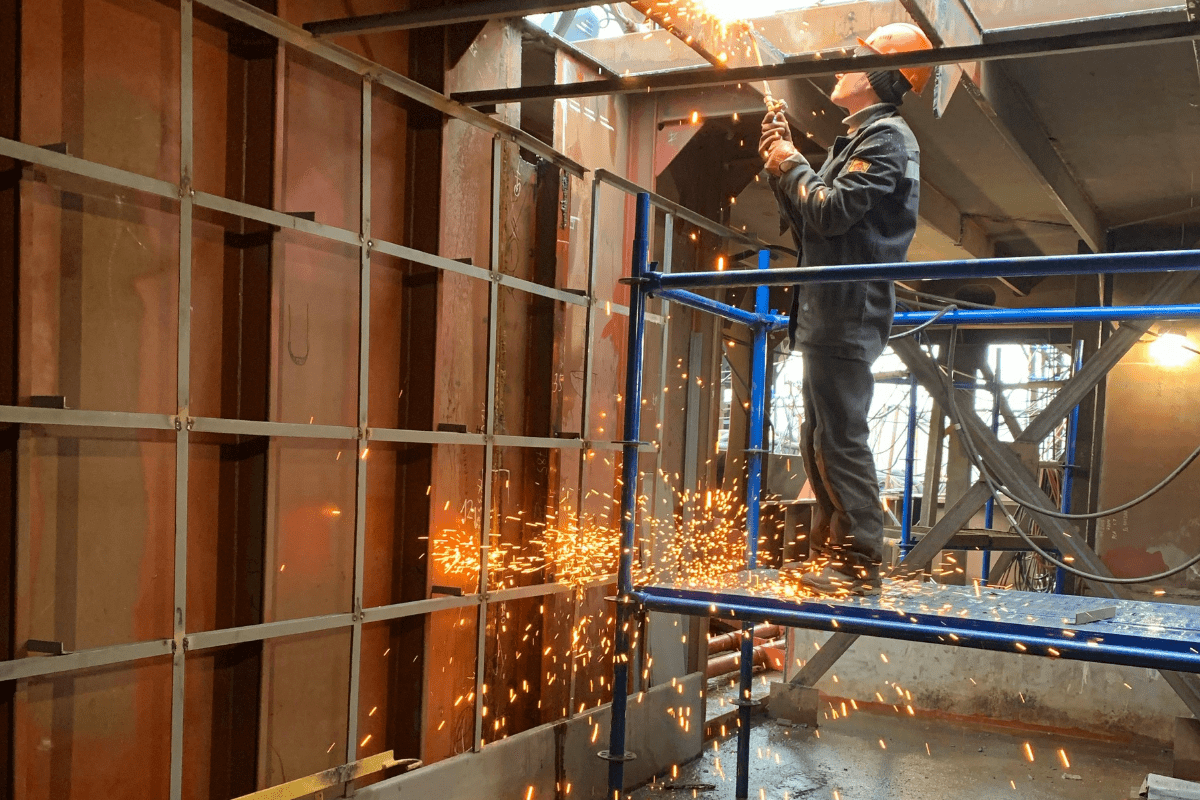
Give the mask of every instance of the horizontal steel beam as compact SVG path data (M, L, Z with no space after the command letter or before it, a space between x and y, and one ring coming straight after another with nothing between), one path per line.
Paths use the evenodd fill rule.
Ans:
M157 414L16 406L0 406L0 423L33 424L109 428L143 430L173 430L175 426L175 418L169 415Z
M655 272L647 273L648 288L653 292L663 289L707 289L756 286L784 286L802 283L877 280L907 281L911 280L1009 277L1111 273L1143 273L1188 270L1200 270L1200 249L1141 253L1116 253L914 263L903 263L794 268L763 270L742 270L662 274Z
M189 420L190 430L196 433L205 433L280 438L301 438L347 440L354 440L358 438L358 429L347 426L323 425L269 421L238 420L218 418L197 417Z
M836 75L847 72L863 72L918 66L933 66L1040 56L1049 54L1093 51L1150 44L1200 39L1200 23L1184 21L1129 29L1087 32L952 47L898 54L853 56L787 61L783 63L731 68L705 67L674 70L567 84L548 84L455 93L451 98L466 105L489 105L538 99L565 98L680 90L708 86Z
M541 0L482 0L438 7L379 13L305 23L303 27L315 36L326 36L379 33L519 16L584 8L597 4L593 2L545 2Z
M65 653L60 655L32 656L0 663L0 682L33 678L58 673L131 662L148 658L171 655L174 650L174 640L162 639L128 644L123 644Z
M480 594L440 597L370 608L363 611L363 623L367 624L461 608L478 606L481 601Z
M272 622L189 634L183 639L185 650L198 650L310 633L339 628L349 627L355 622L351 613L343 613Z

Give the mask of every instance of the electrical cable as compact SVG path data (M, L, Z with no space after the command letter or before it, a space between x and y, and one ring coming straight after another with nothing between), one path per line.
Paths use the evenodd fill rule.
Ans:
M1072 513L1048 510L1032 505L1029 500L1018 497L1002 484L999 485L1000 493L1024 508L1034 508L1042 515L1059 519L1085 521L1105 518L1128 510L1144 502L1164 489L1189 467L1200 455L1200 447L1196 447L1180 464L1158 483L1139 496L1113 508L1087 513Z
M1155 574L1133 578L1119 578L1086 572L1060 560L1041 548L1024 530L1002 501L997 503L1012 527L1031 549L1045 560L1066 571L1086 580L1109 584L1126 585L1156 582L1186 571L1200 562L1200 552L1175 568ZM999 501L1001 493L1007 496L996 484L987 470L962 419L957 406L956 392L951 381L948 396L947 411L960 434L963 446L973 465L977 468L992 494ZM1024 507L1036 514L1047 513L1044 508L1016 500ZM952 364L955 337L952 333L948 363Z
M892 334L887 338L891 341L915 335L936 323L940 319L951 312L957 310L957 306L952 304L945 307L939 311L930 319L908 330L898 334Z
M1037 512L1050 517L1071 520L1090 520L1103 518L1123 512L1143 502L1164 489L1200 456L1200 447L1198 447L1166 477L1153 487L1138 497L1116 507L1095 512L1078 514L1045 510L1037 507ZM1026 508L1034 507L1027 501L1013 495L1008 489L1001 485L999 490L1003 495L1019 505Z

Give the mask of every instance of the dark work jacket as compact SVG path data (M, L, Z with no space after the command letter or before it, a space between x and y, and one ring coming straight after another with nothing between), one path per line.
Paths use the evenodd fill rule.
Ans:
M839 136L819 172L802 159L781 177L771 181L783 218L791 229L800 253L799 267L904 262L917 225L919 194L919 147L911 130L893 105L879 104L852 136ZM887 345L895 304L894 286L889 280L838 283L802 283L795 288L789 329L793 347L804 352L873 362Z

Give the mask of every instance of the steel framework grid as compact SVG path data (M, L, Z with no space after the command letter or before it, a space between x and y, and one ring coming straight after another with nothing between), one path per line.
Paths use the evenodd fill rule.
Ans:
M588 409L592 391L592 334L602 301L606 312L629 316L629 307L596 299L594 245L600 223L593 213L587 256L587 294L543 285L502 273L499 252L499 178L503 143L517 144L581 180L588 171L541 141L256 8L240 0L180 0L180 176L177 184L0 136L0 154L16 161L179 202L177 373L175 414L0 406L0 423L104 429L175 431L174 611L172 637L0 662L0 681L13 681L172 656L170 799L182 799L185 652L348 627L351 641L345 769L355 764L362 625L472 606L478 609L473 750L482 749L484 654L488 604L572 592L576 617L584 591L612 584L612 576L579 586L556 583L488 590L488 533L491 527L492 461L496 447L524 447L578 452L581 464L589 452L618 450L621 442L590 439ZM356 427L191 416L190 412L191 278L193 209L207 209L355 247L359 250L359 346ZM186 587L189 443L193 432L278 438L354 440L357 446L351 611L193 633L187 633ZM197 3L361 76L361 190L359 230L350 230L199 191L193 187L193 8ZM370 307L370 256L375 252L489 282L488 394L484 433L469 433L368 427L367 419ZM483 493L489 516L481 523L479 592L470 595L431 598L364 609L366 452L372 441L438 445L471 445L484 447ZM371 236L371 97L375 83L493 134L489 267L485 269ZM509 288L585 309L587 332L584 357L582 436L577 440L494 434L497 306L500 288ZM655 195L665 222L664 269L670 271L672 234L676 217L719 236L745 243L759 241ZM592 178L593 209L603 183L629 195L642 187L600 169ZM644 318L659 325L666 344L668 303L660 315L648 314ZM585 470L580 469L580 497L585 490ZM578 713L570 702L567 717ZM575 664L570 697L574 698ZM659 452L648 444L642 452Z

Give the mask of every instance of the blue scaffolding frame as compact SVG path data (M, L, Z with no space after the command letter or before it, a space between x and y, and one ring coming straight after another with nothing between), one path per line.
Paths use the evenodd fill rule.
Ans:
M698 616L723 616L742 621L736 797L747 798L751 700L752 640L747 630L756 622L769 621L789 626L1133 666L1200 673L1200 612L1186 606L1105 599L1101 602L1120 611L1112 620L1072 626L1071 615L1095 609L1097 598L986 592L940 587L957 613L947 614L943 605L932 610L927 597L914 599L895 592L888 601L862 598L851 600L771 597L754 593L754 584L765 572L757 570L768 332L786 324L786 318L768 310L768 286L811 282L975 278L1200 270L1200 250L783 269L768 270L770 250L760 250L756 270L664 274L648 268L651 195L638 191L630 278L629 327L625 394L619 565L617 577L613 695L609 748L599 754L609 762L609 788L615 800L623 790L625 762L634 756L626 751L626 718L631 666L631 630L638 612L652 610ZM747 568L733 584L709 590L633 584L633 564L636 545L638 468L646 299L652 295L746 325L752 330L747 483ZM959 310L943 314L934 324L942 326L1036 324L1200 318L1200 305L1148 305L1119 307ZM754 286L754 312L737 309L690 290ZM910 413L904 506L905 521L911 516L913 418ZM896 327L919 325L933 319L935 312L897 313ZM997 612L997 597L1005 597L1007 616ZM910 384L911 402L916 402L916 379Z

